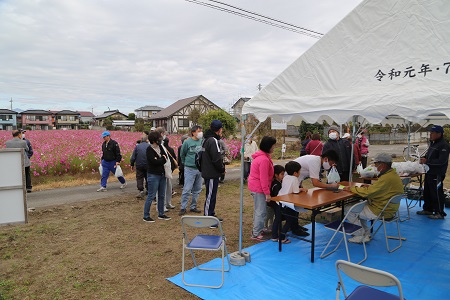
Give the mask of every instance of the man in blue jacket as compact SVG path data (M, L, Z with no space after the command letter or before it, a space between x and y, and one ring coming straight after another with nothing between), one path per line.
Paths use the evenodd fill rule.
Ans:
M222 133L223 127L222 122L218 120L213 120L211 123L210 128L205 132L203 148L204 148L204 152L202 156L202 163L201 161L202 169L201 174L205 181L206 193L206 199L204 207L204 216L215 216L215 209L218 186L221 175L225 173L225 165L224 165L218 141Z
M424 185L424 195L423 193L424 201L423 210L416 212L420 215L427 215L431 219L443 219L447 215L444 211L444 206L445 198L443 190L443 181L444 181L448 165L449 153L450 147L443 137L444 131L442 126L435 125L430 130L430 144L426 156L420 159L420 163L428 165L429 169L425 176Z
M136 171L136 176L137 188L139 192L136 198L143 199L145 194L144 187L147 187L147 157L146 153L147 149L150 145L148 142L148 135L143 135L141 143L137 144L131 156L130 161L131 169ZM143 185L145 181L145 186Z

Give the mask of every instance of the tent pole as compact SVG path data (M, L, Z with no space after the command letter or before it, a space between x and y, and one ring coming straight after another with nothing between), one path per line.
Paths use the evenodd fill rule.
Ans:
M352 129L353 133L352 131L351 151L350 164L350 168L348 181L351 182L352 182L353 176L353 171L352 164L353 166L354 148L354 143L356 139L356 126L357 116L353 116Z

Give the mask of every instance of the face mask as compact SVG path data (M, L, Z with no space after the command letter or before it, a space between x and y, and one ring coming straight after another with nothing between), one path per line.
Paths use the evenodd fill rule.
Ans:
M322 166L325 170L329 170L331 167L331 166L328 161L324 161L322 165Z
M338 135L336 132L332 132L329 134L329 138L333 140L336 140Z
M359 134L359 135L356 136L359 138L361 138L363 136Z
M197 136L198 139L202 139L203 137L203 132L198 132L196 136Z

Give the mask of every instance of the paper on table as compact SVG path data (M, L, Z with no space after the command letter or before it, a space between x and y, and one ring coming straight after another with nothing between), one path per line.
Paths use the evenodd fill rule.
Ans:
M303 208L298 206L294 206L294 204L292 203L281 201L279 202L281 203L283 207L287 207L298 212L307 212L307 210Z
M342 190L343 189L346 187L343 185L339 185L338 189Z

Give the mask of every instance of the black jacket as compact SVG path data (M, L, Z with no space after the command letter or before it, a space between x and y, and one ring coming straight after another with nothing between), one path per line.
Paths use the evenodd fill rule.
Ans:
M338 160L337 167L338 173L342 176L343 171L344 172L350 172L350 170L351 145L349 141L345 139L340 138L339 140L334 140L330 139L324 144L322 152L323 153L331 149L336 151L339 157L339 162ZM342 177L341 180L344 180ZM344 179L346 180L349 178Z
M447 169L448 165L449 153L449 144L442 138L431 143L428 150L426 156L427 161L426 163L430 168L427 174L445 176Z
M107 144L105 140L102 145L102 151L103 153L101 159L110 162L112 161L121 162L122 158L119 145L116 141L115 141L111 139L110 140Z
M204 152L202 156L202 163L201 161L202 169L202 177L206 179L210 179L219 178L225 171L225 166L222 157L218 140L220 140L220 136L219 136L210 130L206 130L204 138L205 140L203 144Z
M147 166L147 173L163 176L165 175L164 164L166 163L166 159L162 155L166 155L161 145L159 145L160 153L161 153L161 157L158 156L156 152L152 147L150 144L150 148L149 146L146 151L148 165Z

